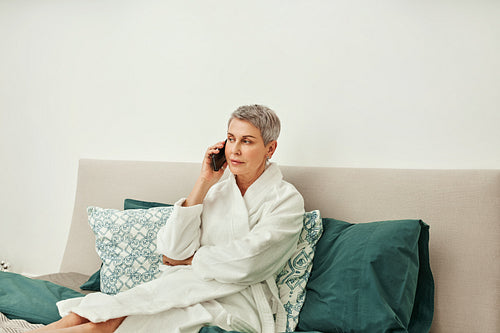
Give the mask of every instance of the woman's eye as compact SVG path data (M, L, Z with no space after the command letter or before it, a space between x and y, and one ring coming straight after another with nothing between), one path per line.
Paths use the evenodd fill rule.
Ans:
M229 138L227 139L229 142L233 142L235 140L233 138Z

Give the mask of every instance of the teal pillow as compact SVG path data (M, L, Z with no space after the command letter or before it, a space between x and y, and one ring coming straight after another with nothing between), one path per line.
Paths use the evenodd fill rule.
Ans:
M151 202L132 199L125 199L124 202L124 210L133 209L146 209L158 207L165 207L172 206L171 204L167 204L155 202Z
M165 207L172 206L171 204L167 204L155 202L151 202L132 199L124 199L124 210L135 209L146 209L158 207ZM83 284L83 285L79 287L83 290L97 291L101 291L100 288L100 276L101 270L99 269L90 277L88 281Z
M429 239L429 227L420 220L403 220L353 224L337 220L323 218L323 234L317 245L312 272L307 285L306 298L299 317L298 331L316 330L326 332L411 332L428 332L432 322L434 306L434 283L429 263L428 243Z
M316 245L322 234L322 220L318 209L313 211L304 213L303 220L303 227L299 236L296 250L278 274L276 280L280 298L287 316L286 327L286 332L293 332L297 325L300 311L304 302L306 291L306 286L311 272Z
M80 286L80 289L84 290L93 291L100 291L100 274L101 270L100 269L93 274L90 278L88 278L90 279ZM102 263L101 266L102 268Z
M36 324L48 324L60 319L59 313L56 304L59 301L66 299L78 297L83 297L84 295L71 289L47 281L28 278L19 274L7 272L0 272L0 311L10 319L23 319Z
M103 263L100 274L100 288L103 293L112 294L127 290L146 282L152 281L160 275L161 254L156 251L156 239L158 231L167 221L174 207L159 207L147 209L135 209L122 211L114 209L105 209L97 207L88 207L87 211L90 225L96 237L96 250Z

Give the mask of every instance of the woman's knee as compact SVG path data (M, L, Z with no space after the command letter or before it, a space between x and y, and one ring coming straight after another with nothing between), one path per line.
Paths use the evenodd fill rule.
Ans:
M122 318L117 318L108 320L104 322L96 323L89 322L87 325L89 325L91 329L91 332L98 332L107 333L114 332L120 325L126 317L120 317Z
M75 313L72 312L70 313L64 317L62 319L65 325L70 326L68 327L84 324L89 322L89 320L83 317L82 317Z

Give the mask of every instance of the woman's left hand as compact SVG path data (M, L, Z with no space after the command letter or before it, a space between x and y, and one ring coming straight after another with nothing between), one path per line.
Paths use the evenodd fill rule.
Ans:
M169 266L187 265L191 265L194 255L186 259L182 260L177 260L166 257L168 256L163 255L162 260L163 260L163 264Z

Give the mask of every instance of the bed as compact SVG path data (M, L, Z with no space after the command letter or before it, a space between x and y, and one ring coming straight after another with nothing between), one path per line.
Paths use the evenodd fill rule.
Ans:
M281 166L284 177L303 194L307 212L319 211L321 217L322 233L313 247L314 255L304 288L303 299L299 309L297 330L323 332L387 332L396 330L394 325L399 325L401 332L500 332L500 264L500 170L415 170L306 167ZM87 207L94 206L123 211L125 199L133 199L146 203L172 203L190 191L199 172L200 164L188 163L102 160L82 159L79 164L78 180L73 217L60 272L24 281L24 277L0 274L0 292L13 289L9 283L17 284L20 290L30 290L24 283L44 284L44 288L56 299L63 297L74 297L90 292L79 287L100 271L102 261L96 251L96 236L89 226ZM351 287L363 290L357 300L372 292L369 288L374 279L378 279L379 288L368 303L352 305L352 299L347 292ZM368 263L375 276L361 285L351 286L356 277L346 277L343 272L359 269L365 271ZM398 265L404 266L413 263L412 281L396 276L384 276L383 272ZM348 261L339 254L351 253L352 257L359 254L358 246L366 246L366 254L377 253L377 257ZM396 288L405 288L405 301L392 299ZM5 303L13 302L8 293L0 298L0 312ZM5 328L13 322L1 317L5 332L22 332ZM380 308L388 308L389 314L373 314ZM10 314L10 319L34 319ZM378 246L398 243L397 249ZM204 332L220 332L217 328L207 328ZM37 296L25 291L32 302ZM332 298L339 298L336 304L327 304ZM347 309L357 309L356 317ZM319 303L326 303L326 308L317 307ZM351 267L354 261L363 267ZM357 324L361 319L370 323ZM393 256L402 256L400 262ZM400 285L393 285L396 280Z

